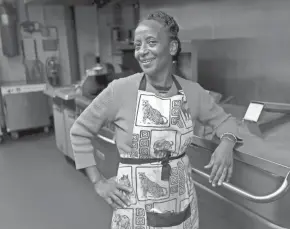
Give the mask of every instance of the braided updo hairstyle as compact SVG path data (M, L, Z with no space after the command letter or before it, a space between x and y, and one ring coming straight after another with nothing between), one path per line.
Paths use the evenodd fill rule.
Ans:
M169 15L162 11L157 11L152 13L151 13L144 19L147 20L154 20L158 22L169 32L171 41L172 40L175 40L178 44L178 49L175 55L174 57L173 55L173 61L177 61L177 58L181 51L181 45L180 41L178 37L179 29L179 27L177 23L173 17Z

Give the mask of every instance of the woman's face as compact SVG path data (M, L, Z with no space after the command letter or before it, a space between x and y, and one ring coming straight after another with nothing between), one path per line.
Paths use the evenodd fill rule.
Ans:
M176 52L175 46L170 40L168 33L162 25L156 21L152 20L145 20L139 24L135 31L135 37L134 41L135 49L135 59L139 62L140 66L144 72L146 74L150 76L154 76L168 68L171 67L172 57Z

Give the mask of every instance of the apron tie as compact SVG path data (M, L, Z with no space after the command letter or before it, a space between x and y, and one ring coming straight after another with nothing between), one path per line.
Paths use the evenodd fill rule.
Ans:
M171 167L169 163L169 161L175 160L183 157L187 154L183 153L177 156L171 157L171 152L169 151L162 151L166 153L166 156L162 158L142 158L144 159L138 158L120 158L120 163L125 164L144 164L157 162L161 162L162 167L161 176L161 180L165 181L169 181L169 178L171 174Z
M166 181L168 181L171 174L171 167L169 163L170 157L171 157L171 153L170 151L166 151L166 156L162 159L161 163L162 165L161 180Z

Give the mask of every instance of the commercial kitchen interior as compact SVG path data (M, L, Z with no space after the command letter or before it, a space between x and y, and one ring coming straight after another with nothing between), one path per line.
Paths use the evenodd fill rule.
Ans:
M157 9L163 10L175 17L180 26L181 53L174 70L180 76L200 83L226 111L238 118L244 142L235 153L235 170L231 182L215 189L208 182L203 167L209 160L212 150L192 145L189 155L194 168L193 175L196 184L200 213L200 229L257 229L290 228L290 194L288 190L290 165L289 139L290 135L290 25L290 2L286 0L107 0L100 1L82 0L2 0L0 4L1 21L0 78L0 212L0 228L11 229L105 229L109 228L112 210L95 192L86 171L77 171L74 166L72 149L69 138L69 130L77 116L85 109L101 90L99 86L140 71L138 64L133 56L134 48L132 43L134 30L140 18ZM113 126L105 126L95 140L96 158L101 171L108 177L113 176L118 162L113 142ZM200 126L197 136L212 142L212 130L206 126ZM89 74L98 66L98 74ZM136 225L130 229L144 228Z

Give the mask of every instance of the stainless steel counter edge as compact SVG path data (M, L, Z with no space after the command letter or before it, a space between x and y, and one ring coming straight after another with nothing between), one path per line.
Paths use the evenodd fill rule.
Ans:
M256 156L249 153L247 153L238 149L240 147L237 147L234 152L234 158L239 161L255 167L266 172L270 173L275 176L279 176L285 178L289 172L290 171L290 167L289 167L285 165L274 162L261 157ZM199 147L203 148L207 150L211 153L217 148L218 144L212 141L200 138L196 136L193 139L193 144L192 142L191 147Z
M46 87L43 92L44 94L52 98L54 98L56 96L55 93L55 88L50 87Z
M92 100L80 95L77 95L75 98L75 102L77 106L81 106L84 110L88 105L89 107L89 105L92 101Z
M58 97L64 100L74 100L77 95L77 93L75 91L75 87L73 86L54 87L51 87L47 86L43 92L44 94L49 96L53 98ZM73 92L75 93L72 93Z

